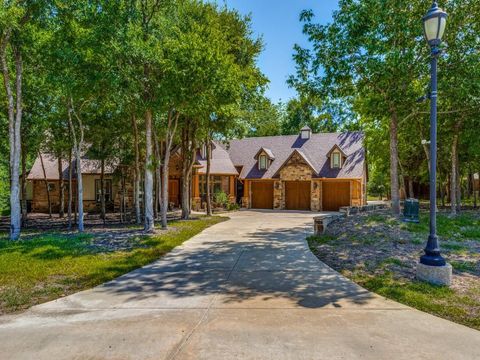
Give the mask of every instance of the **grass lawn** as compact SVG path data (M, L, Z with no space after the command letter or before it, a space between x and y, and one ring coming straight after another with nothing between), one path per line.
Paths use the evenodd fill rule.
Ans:
M404 223L393 217L387 212L376 214L353 216L337 223L332 224L325 235L317 237L313 236L308 239L310 247L318 258L368 290L412 307L476 329L480 330L480 212L470 211L453 218L446 213L440 213L437 220L442 252L454 269L452 288L437 286L415 280L415 267L419 257L423 252L429 229L427 212L421 213L420 224Z
M135 240L136 247L130 250L118 251L103 251L98 248L90 246L93 238L91 234L72 235L59 233L38 234L30 239L14 242L0 238L0 314L13 312L25 309L31 306L95 286L152 262L208 227L226 220L228 218L216 217L202 217L197 219L185 221L174 221L170 223L170 230L150 236L143 236Z

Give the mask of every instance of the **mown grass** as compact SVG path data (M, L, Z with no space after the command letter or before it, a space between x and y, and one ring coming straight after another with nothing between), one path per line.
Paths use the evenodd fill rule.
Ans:
M460 294L449 288L444 286L437 286L422 282L395 278L391 272L387 272L381 275L370 275L363 273L357 273L348 275L354 281L365 288L371 291L406 305L410 306L419 310L433 314L461 324L480 330L480 317L475 315L480 307L480 303L477 296L470 296L473 294ZM470 291L476 292L480 291L480 283L479 287Z
M437 216L437 232L439 236L459 240L473 240L480 241L480 218L471 213L466 213L451 217L447 214L439 213ZM420 212L420 221L418 224L414 223L406 223L405 226L411 232L428 234L429 230L429 214L426 212Z
M142 237L139 241L140 246L129 251L101 252L90 245L92 235L67 235L60 233L42 234L31 239L14 242L4 239L0 239L0 313L5 313L18 311L39 303L47 301L98 285L154 261L174 248L206 228L227 219L220 217L203 217L195 220L183 221L175 221L170 224L172 229L162 234Z

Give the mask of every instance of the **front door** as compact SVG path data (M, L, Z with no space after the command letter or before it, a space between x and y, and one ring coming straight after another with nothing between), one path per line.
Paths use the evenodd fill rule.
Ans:
M169 202L170 204L174 204L174 206L178 207L179 205L180 186L179 179L169 179L168 184L168 194Z

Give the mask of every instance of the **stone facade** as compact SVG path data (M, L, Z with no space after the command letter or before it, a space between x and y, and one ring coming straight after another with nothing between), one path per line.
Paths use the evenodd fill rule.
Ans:
M285 207L284 186L283 182L280 180L275 180L274 182L273 197L273 203L274 209L284 209Z
M321 211L322 209L322 182L319 180L314 179L311 183L311 210L314 211Z
M289 160L279 172L280 178L283 181L302 181L306 180L307 181L312 179L312 169L307 165L302 157L295 152Z

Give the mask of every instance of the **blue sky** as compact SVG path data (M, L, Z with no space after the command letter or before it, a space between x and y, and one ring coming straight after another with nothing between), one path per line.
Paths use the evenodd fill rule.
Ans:
M242 14L251 14L253 29L256 35L262 36L265 48L259 59L258 65L271 81L267 93L274 103L281 99L285 101L295 96L295 91L288 88L286 82L287 76L294 73L294 63L292 59L293 45L297 43L303 46L308 45L305 37L302 33L302 26L299 20L299 15L302 9L310 9L314 10L316 22L325 23L330 22L333 11L338 8L338 0L216 0L220 4L226 3L228 7L237 9Z

